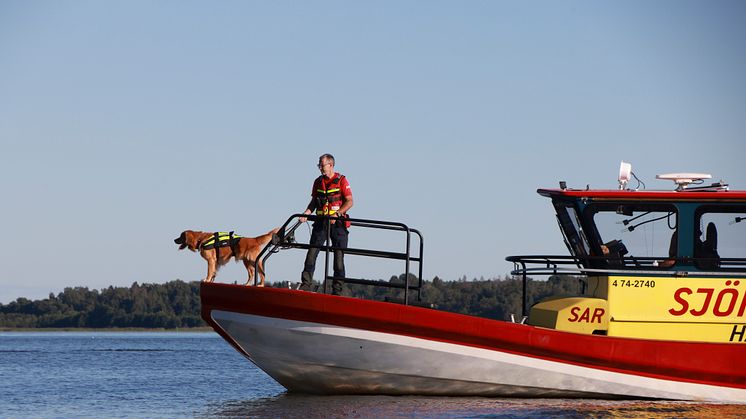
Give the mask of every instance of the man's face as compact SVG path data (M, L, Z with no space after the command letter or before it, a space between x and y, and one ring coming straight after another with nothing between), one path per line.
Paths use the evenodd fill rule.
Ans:
M320 172L324 175L328 177L332 176L334 172L334 167L330 159L320 159L318 165Z

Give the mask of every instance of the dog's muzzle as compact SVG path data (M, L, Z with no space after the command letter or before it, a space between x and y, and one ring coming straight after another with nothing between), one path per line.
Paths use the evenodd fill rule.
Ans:
M182 250L187 247L187 245L185 241L185 237L184 234L183 234L178 237L179 238L174 239L174 243L180 245L178 250Z

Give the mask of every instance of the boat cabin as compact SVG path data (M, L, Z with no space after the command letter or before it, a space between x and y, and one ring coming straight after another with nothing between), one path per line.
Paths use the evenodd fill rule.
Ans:
M623 187L617 190L568 189L562 181L560 189L538 189L538 194L551 199L562 234L571 256L516 256L507 258L516 264L515 275L564 274L578 275L583 286L578 296L545 300L533 306L528 314L527 324L578 333L653 339L746 343L746 191L732 191L722 182L704 186L690 186L710 175L690 174L658 175L676 182L676 189L667 191L634 190Z

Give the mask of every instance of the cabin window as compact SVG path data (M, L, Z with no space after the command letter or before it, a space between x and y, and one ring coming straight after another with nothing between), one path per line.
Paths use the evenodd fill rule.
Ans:
M711 270L721 268L743 268L746 255L746 205L707 205L699 208L695 214L695 224L697 228L694 232L694 251L695 265L701 269ZM740 258L742 261L733 261L726 260Z
M618 264L633 267L669 267L674 265L678 250L677 213L675 206L656 204L628 204L598 204L590 205L587 212L596 228L597 236L592 238L595 254L608 257L610 266L615 259Z

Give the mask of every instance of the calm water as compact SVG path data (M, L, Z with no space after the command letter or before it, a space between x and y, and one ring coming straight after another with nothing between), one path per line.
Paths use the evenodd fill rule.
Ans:
M648 418L711 417L746 417L746 406L671 402L528 399L442 398L423 397L343 396L326 397L288 394L283 388L241 356L214 333L120 333L100 332L0 333L0 417L298 417L487 417L502 418L558 416L565 417L644 417Z

